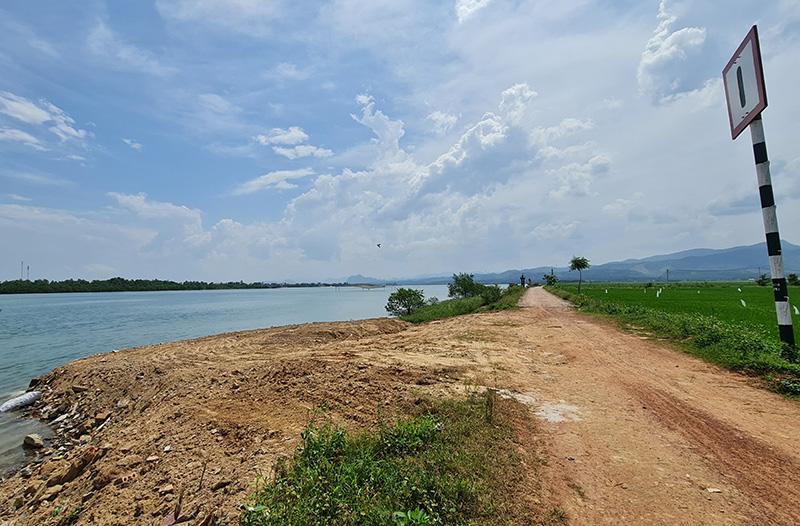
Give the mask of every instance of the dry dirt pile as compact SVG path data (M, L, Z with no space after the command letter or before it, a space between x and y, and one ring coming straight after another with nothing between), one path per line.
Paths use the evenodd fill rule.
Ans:
M80 508L74 524L161 524L183 494L183 513L196 517L187 524L200 524L213 511L235 525L239 504L247 501L258 473L266 473L278 456L291 454L308 419L309 408L328 406L327 413L348 428L373 426L380 411L386 415L405 410L422 396L459 394L469 389L491 387L525 404L539 431L521 435L519 447L541 461L527 463L531 476L542 483L532 486L530 505L565 510L571 524L800 524L800 457L794 441L800 434L800 409L797 404L751 386L748 380L578 314L540 289L531 289L517 311L472 315L415 326L389 319L293 326L229 334L93 356L61 367L38 380L44 394L34 410L60 430L46 456L0 484L0 525L59 524Z

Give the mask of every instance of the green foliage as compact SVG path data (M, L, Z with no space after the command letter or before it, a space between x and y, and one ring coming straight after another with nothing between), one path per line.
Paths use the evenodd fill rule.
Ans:
M260 526L387 525L465 526L473 524L496 526L511 524L509 507L503 503L511 500L509 488L519 479L520 461L515 454L511 431L495 406L493 423L487 423L483 417L484 400L472 395L466 401L442 400L419 416L399 419L392 425L381 424L377 431L352 434L328 421L321 425L311 423L302 434L302 442L291 459L285 459L276 466L272 480L258 477L254 495L240 518L241 526Z
M410 315L417 309L425 305L424 295L422 291L415 289L403 288L399 288L389 296L387 304L385 308L389 313L395 316L399 316Z
M504 291L499 285L495 284L490 286L483 286L483 289L480 294L482 300L484 305L487 305L498 302L502 297Z
M800 279L799 279L797 274L795 273L790 273L787 277L787 282L789 286L800 286Z
M757 280L756 279L756 283L760 286L766 286L770 283L770 279L768 278L767 278L766 274L761 274Z
M511 285L504 290L500 289L502 292L500 298L487 305L487 309L494 310L504 310L514 308L516 308L520 300L526 289L519 285Z
M414 323L418 323L467 314L474 312L483 305L483 300L478 296L474 297L452 299L439 302L433 305L426 305L416 310L410 315L401 317L403 320Z
M543 274L543 279L545 282L546 286L553 286L557 284L559 280L557 279L559 278L554 275Z
M612 315L664 338L668 338L678 342L695 355L732 369L765 374L779 373L800 376L800 366L796 362L796 351L780 342L773 296L757 286L740 284L694 284L657 286L661 293L645 292L637 285L603 284L598 287L586 289L584 295L575 295L573 286L561 286L555 289L559 295L568 299L585 311Z
M474 282L474 275L465 273L453 274L453 283L448 284L448 296L452 298L468 298L480 295L484 287L482 284Z

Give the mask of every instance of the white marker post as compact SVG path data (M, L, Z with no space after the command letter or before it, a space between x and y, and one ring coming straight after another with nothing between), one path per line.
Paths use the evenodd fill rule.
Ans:
M767 246L770 264L780 337L781 341L793 346L795 345L786 278L784 274L781 245L762 119L760 114L767 106L767 100L757 28L753 26L723 71L723 77L732 136L734 141L749 125L752 139Z

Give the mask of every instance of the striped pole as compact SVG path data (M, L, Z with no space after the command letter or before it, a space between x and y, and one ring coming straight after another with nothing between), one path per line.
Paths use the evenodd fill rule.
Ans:
M773 191L762 119L760 115L749 125L752 141L755 160L766 240L770 264L780 337L781 341L793 346L795 345L790 308L787 283L784 273L781 245Z

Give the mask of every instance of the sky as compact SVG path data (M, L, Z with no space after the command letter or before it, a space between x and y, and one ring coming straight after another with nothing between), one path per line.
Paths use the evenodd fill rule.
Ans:
M218 281L331 281L357 274L385 279L566 265L575 254L597 264L697 248L724 248L763 242L764 234L750 135L732 141L721 72L752 26L758 24L769 105L763 115L782 239L800 244L800 3L794 0L594 0L312 0L155 0L131 2L11 0L0 4L0 280L125 278Z

